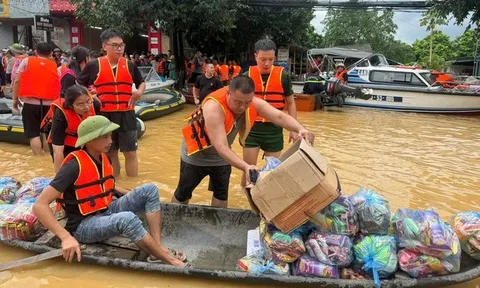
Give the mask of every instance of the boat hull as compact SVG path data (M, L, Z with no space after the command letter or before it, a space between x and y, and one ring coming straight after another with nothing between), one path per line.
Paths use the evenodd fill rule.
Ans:
M146 121L158 118L169 114L182 109L185 103L185 97L177 91L164 88L160 88L162 89L157 89L146 92L141 98L139 104L138 102L135 108L136 116L142 120Z
M131 247L123 249L111 242L102 244L89 244L86 249L82 251L82 261L102 265L119 267L129 269L181 275L192 277L212 278L219 280L248 282L292 284L321 285L321 287L374 287L373 280L351 280L316 278L296 276L264 275L256 275L235 271L237 260L245 255L248 230L255 229L259 224L260 218L248 210L214 208L205 206L162 203L162 240L166 246L183 250L187 255L189 262L193 264L193 268L180 268L159 264L152 264L144 261L145 255ZM480 276L480 263L463 254L462 269L459 273L451 275L426 279L412 279L402 272L396 273L395 278L382 281L382 286L395 287L438 287L468 281ZM38 253L43 253L56 248L59 244L58 239L53 238L48 242L40 244L43 237L35 242L29 242L16 240L3 243Z

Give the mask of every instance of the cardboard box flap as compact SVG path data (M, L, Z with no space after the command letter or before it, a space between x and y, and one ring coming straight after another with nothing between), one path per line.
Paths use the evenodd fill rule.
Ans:
M326 175L328 164L327 159L320 154L314 147L309 144L304 140L301 140L301 141L299 145L299 149L305 153L308 157L322 173L324 175Z

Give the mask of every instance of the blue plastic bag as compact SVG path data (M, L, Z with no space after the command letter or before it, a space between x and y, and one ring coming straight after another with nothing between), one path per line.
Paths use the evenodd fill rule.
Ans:
M355 259L355 263L360 266L362 270L373 276L374 282L376 287L380 287L380 279L389 277L392 274L397 270L397 259L395 238L393 236L385 235L369 235L364 238L357 244L353 247Z
M266 164L263 168L259 169L260 172L267 171L271 171L278 167L281 163L281 161L275 157L271 156L266 156L265 158Z
M361 188L358 192L351 196L350 198L355 207L358 218L360 229L363 234L388 234L390 226L391 213L389 203L387 199L370 189Z
M21 186L20 182L15 179L16 178L10 177L0 177L0 204L12 204L17 201L16 200L15 194L17 191Z

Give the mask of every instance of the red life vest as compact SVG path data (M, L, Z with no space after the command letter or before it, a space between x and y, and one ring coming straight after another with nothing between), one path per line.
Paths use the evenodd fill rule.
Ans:
M76 200L65 200L62 193L57 200L57 204L64 205L78 205L79 210L82 215L86 215L107 209L112 200L112 193L115 187L115 180L113 174L113 168L105 153L101 153L102 167L102 171L98 171L97 166L93 160L85 150L78 150L69 154L63 161L62 166L68 162L75 158L79 165L79 173L77 178L74 183L74 187Z
M221 81L228 81L229 79L229 66L225 64L219 66L219 73Z
M52 102L49 110L43 120L41 124L41 129L44 130L48 129L49 131L52 124L54 115L57 108L62 111L68 124L65 133L65 138L64 145L74 147L78 138L77 131L79 126L81 122L90 116L94 116L95 114L94 105L92 104L89 111L87 115L81 116L72 109L65 109L64 106L65 98L60 98ZM47 141L51 144L51 135L49 135Z
M240 74L241 70L241 67L237 65L233 65L232 70L233 70L232 74L232 78L236 77Z
M62 71L60 76L59 78L59 82L61 86L61 82L64 76L68 75L66 74L74 76L76 79L76 75L74 71L69 68L66 68L66 69Z
M113 74L113 70L107 58L105 57L101 57L97 59L99 64L99 72L94 84L97 95L101 102L101 111L104 112L129 111L135 108L130 106L128 104L132 94L132 89L133 79L128 69L128 60L122 56L119 60L116 69L116 75Z
M224 123L225 131L227 135L231 133L235 124L235 119L234 115L229 108L227 104L227 87L224 87L210 94L203 100L202 105L196 108L186 119L188 123L182 130L188 154L190 155L206 149L213 145L210 140L205 125L205 121L203 115L203 107L207 101L214 101L221 105L225 119ZM245 112L245 124L240 131L240 143L243 145L255 121L257 114L253 101Z
M56 64L49 59L32 56L28 58L28 64L25 71L20 76L20 85L18 95L22 97L31 98L35 98L43 100L54 100L59 98L60 89L58 72Z
M335 77L336 78L342 82L342 83L346 84L346 81L344 80L344 76L347 72L346 68L345 70L344 70L340 72L336 72Z
M250 66L248 74L249 77L252 78L255 84L255 96L268 102L270 105L279 110L283 110L285 106L285 92L282 85L282 75L284 68L280 66L272 66L272 68L267 81L266 84L263 82L261 74L259 70L258 66ZM257 117L256 121L263 122L271 122L261 117Z

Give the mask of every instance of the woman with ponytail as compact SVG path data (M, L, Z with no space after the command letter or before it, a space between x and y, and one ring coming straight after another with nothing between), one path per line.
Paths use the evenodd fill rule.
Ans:
M71 60L68 65L68 69L67 69L60 75L61 93L61 97L63 98L67 89L72 86L76 84L76 78L84 68L90 59L90 51L86 47L82 46L77 46L72 49L71 54Z

